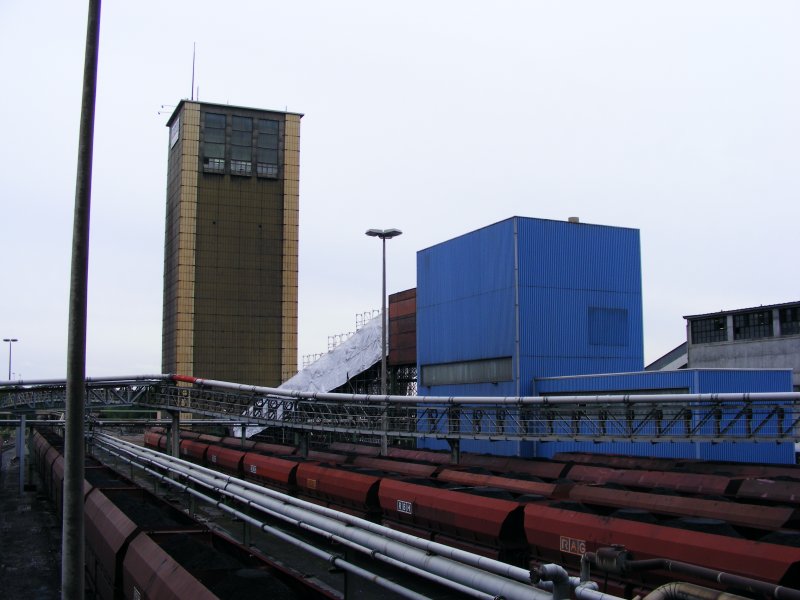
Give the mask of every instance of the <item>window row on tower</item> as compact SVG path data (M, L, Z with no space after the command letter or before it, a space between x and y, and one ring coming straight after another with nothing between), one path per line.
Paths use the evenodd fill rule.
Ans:
M271 119L258 119L233 115L229 118L225 114L208 112L204 114L202 143L203 171L209 173L228 173L238 176L253 176L253 166L255 162L255 174L259 177L277 179L279 174L279 121Z

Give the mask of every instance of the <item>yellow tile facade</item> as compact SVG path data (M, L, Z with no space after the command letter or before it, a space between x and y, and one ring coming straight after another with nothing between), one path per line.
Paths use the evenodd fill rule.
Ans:
M180 138L169 153L165 263L163 367L167 372L260 385L276 385L295 374L297 365L298 234L299 230L299 140L301 115L195 102L182 101L170 121L181 119ZM244 176L234 171L231 149L233 119L242 117L253 121L253 160L260 161L261 133L270 130L268 125L261 129L262 120L279 122L279 179L254 169ZM224 142L216 136L204 141L206 121L217 122L224 115ZM225 154L210 154L215 144L224 144Z
M194 374L194 343L195 289L197 189L199 142L199 106L195 103L186 103L182 114L181 185L178 208L179 214L179 240L177 302L177 333L176 364L178 373L190 376Z

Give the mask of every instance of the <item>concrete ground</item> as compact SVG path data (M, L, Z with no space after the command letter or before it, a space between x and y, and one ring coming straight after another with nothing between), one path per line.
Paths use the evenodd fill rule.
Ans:
M26 490L20 495L19 484L19 468L15 455L15 449L11 448L2 452L2 467L0 471L0 598L11 600L60 600L61 560L61 521L55 514L52 505L44 493L37 475L33 473Z

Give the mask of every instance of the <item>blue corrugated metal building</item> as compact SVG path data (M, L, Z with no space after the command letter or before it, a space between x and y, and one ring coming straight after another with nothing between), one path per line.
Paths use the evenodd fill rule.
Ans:
M443 395L531 395L534 377L642 370L643 364L642 300L639 231L634 229L519 217L514 217L417 252L417 350L420 394Z
M520 396L638 391L702 393L722 392L791 391L791 373L782 371L702 370L644 373L640 246L638 230L626 228L518 217L513 217L417 252L417 344L418 394L436 396ZM464 451L531 456L550 456L562 450L736 460L761 460L767 462L794 462L793 444L707 444L683 443L649 444L634 443L512 442L464 441L461 447ZM422 439L419 446L439 449L448 447L444 440Z
M576 376L549 378L539 378L534 381L534 395L543 396L594 394L682 393L695 394L738 392L792 392L792 369L753 370L743 369L688 369L683 370ZM533 442L530 446L523 444L520 450L529 456L552 457L559 452L583 452L640 456L685 458L791 464L795 463L795 451L793 442L775 443L738 442L734 443L682 442L659 443L629 442Z

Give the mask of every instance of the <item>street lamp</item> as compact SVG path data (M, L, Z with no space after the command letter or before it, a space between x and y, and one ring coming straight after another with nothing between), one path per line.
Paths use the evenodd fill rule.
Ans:
M12 343L20 341L16 338L4 338L2 342L7 342L9 345L8 373L8 380L11 381L12 347Z
M382 335L381 358L381 395L387 395L387 359L386 355L387 349L386 330L387 326L386 299L386 240L402 235L402 231L395 229L370 229L365 232L367 236L380 238L382 241L382 296L381 329Z

